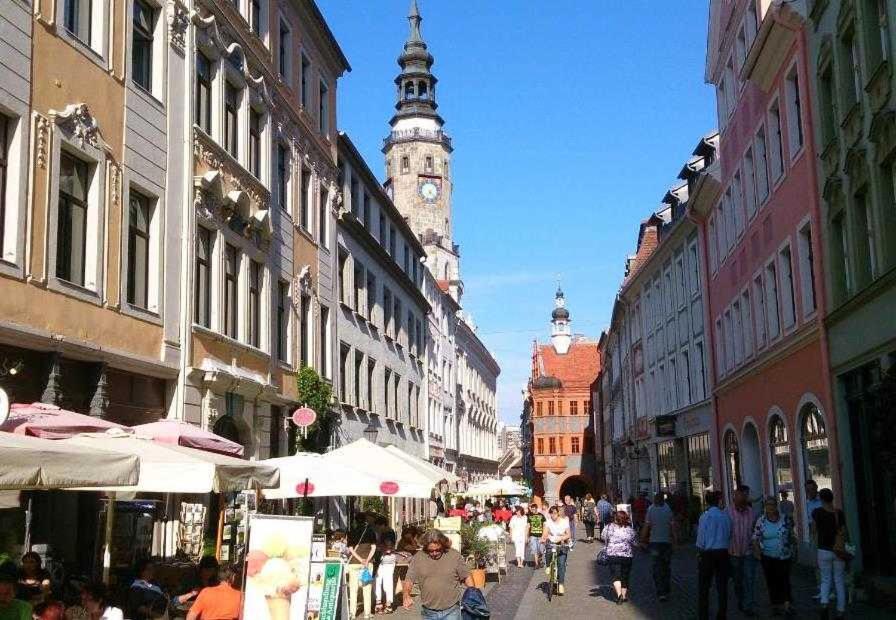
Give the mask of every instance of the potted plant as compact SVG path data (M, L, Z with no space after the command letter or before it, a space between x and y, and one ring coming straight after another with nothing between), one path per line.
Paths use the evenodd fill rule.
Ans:
M490 551L490 543L485 539L479 536L482 525L475 520L462 526L461 530L462 550L463 555L467 558L467 562L470 567L470 571L474 586L481 589L485 585L486 575L487 558Z

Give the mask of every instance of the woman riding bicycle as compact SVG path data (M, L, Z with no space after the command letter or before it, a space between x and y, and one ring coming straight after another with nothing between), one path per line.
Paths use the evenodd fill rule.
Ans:
M565 594L564 585L567 560L568 546L571 536L569 521L565 516L561 516L560 510L556 507L551 507L549 513L549 519L545 522L541 541L545 543L545 556L548 567L552 562L552 555L556 553L558 594Z

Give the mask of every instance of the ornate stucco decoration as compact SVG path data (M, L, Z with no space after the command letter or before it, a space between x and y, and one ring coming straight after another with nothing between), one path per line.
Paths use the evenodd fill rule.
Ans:
M185 51L186 43L186 32L190 22L190 17L189 12L185 5L177 0L168 0L167 5L167 19L169 43L177 50L182 53Z
M292 303L296 311L299 312L300 310L301 295L310 296L313 292L313 287L310 268L310 265L304 265L294 278L294 289L298 291L300 295L293 295Z
M85 103L69 104L63 111L50 110L49 117L65 134L82 148L87 144L111 154L113 149L103 139L100 129L96 120Z
M219 172L230 196L235 190L244 193L255 209L269 209L269 195L267 189L256 179L232 161L230 157L215 143L198 131L194 131L194 157L212 171ZM248 210L242 215L247 219L252 215Z
M122 194L122 180L123 175L121 166L113 162L110 162L109 167L110 179L111 197L113 205L120 205Z
M217 25L217 21L214 15L203 17L198 11L194 10L190 17L197 30L197 45L216 57L225 57L242 71L245 66L245 55L239 43L229 42L225 39Z
M896 148L896 110L889 108L881 111L876 114L873 119L870 127L869 134L871 140L876 146L876 157L878 164L887 160Z
M853 147L846 153L844 165L845 170L850 179L851 191L860 188L868 182L868 172L866 150L861 147Z
M39 114L35 114L36 122L36 158L38 167L42 169L46 169L47 165L49 149L49 142L50 120L44 116Z

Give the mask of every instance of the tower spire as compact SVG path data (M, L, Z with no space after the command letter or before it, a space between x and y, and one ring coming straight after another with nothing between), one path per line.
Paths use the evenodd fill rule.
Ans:
M434 59L428 48L421 31L422 17L420 13L417 0L411 0L408 17L409 33L397 62L402 69L395 81L398 92L396 107L397 112L390 122L394 126L399 119L412 117L434 119L440 126L443 122L436 111L437 107L435 95L436 78L431 72Z
M416 0L412 0L408 17L410 25L410 31L406 46L410 43L423 43L420 27L422 22L422 18L420 14Z
M565 296L559 285L555 296L555 307L551 315L552 321L551 339L555 350L558 354L562 355L567 353L571 342L570 315L568 310L566 309Z

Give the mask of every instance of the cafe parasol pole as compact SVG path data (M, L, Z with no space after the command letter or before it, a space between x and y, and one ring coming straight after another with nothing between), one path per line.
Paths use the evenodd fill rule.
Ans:
M103 572L102 579L104 584L109 584L111 565L111 548L114 525L115 509L115 502L116 496L115 492L110 492L108 496L103 553Z

